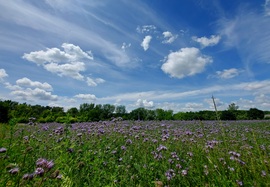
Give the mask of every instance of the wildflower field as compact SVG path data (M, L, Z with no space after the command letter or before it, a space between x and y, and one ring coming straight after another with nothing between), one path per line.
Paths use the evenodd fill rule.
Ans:
M0 129L0 186L79 186L137 186L144 187L151 186L155 187L178 186L270 186L270 121L234 121L230 122L212 121L110 121L86 123L66 124L51 123L34 125L18 124L11 121L10 124L1 124Z

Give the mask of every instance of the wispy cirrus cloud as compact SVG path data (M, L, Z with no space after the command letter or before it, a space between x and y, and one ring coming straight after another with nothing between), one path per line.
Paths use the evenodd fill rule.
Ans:
M87 76L86 81L89 86L97 86L97 85L105 82L105 80L101 78L91 79L93 78L88 77Z
M111 39L110 41L110 36L106 35L104 36L99 33L78 24L71 19L70 21L50 13L50 11L46 11L43 9L34 5L33 3L24 1L8 1L4 3L0 2L2 14L1 13L1 18L13 24L17 27L30 29L33 33L42 32L47 36L52 40L58 37L63 40L71 34L73 39L81 42L82 41L86 42L93 49L101 54L111 62L117 66L122 67L129 67L133 65L130 62L130 57L120 49L117 46ZM81 9L77 1L76 3L72 3L73 9L77 8ZM11 37L12 32L11 32L4 38ZM83 3L90 7L91 7L91 3ZM70 3L59 3L62 4L69 4L67 5L70 9ZM89 12L85 10L83 11L86 15ZM16 44L16 40L14 40L14 44Z
M147 33L152 33L156 31L157 27L154 25L145 25L141 26L138 26L136 29L137 32L142 34Z
M208 78L216 78L225 79L229 79L233 78L237 76L241 73L245 71L241 69L232 68L230 69L225 69L221 71L216 71L216 73L217 74L208 76Z
M219 20L218 24L219 28L219 32L224 40L224 44L229 48L236 48L244 63L248 65L254 62L266 63L270 63L270 52L269 54L270 48L270 20L268 16L265 16L263 12L258 13L258 12L251 11L247 9L242 9L239 13L232 18L223 18ZM266 1L266 5L268 5L269 1Z
M270 16L270 0L265 0L264 8L265 10L265 14L266 16Z

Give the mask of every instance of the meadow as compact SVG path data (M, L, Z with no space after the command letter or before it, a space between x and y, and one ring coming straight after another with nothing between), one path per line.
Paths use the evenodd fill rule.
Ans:
M109 121L67 124L51 123L31 125L21 124L11 120L10 124L1 124L0 129L0 186L62 186L66 187L73 186L103 186L117 186L152 187L197 186L270 186L270 121L135 121Z

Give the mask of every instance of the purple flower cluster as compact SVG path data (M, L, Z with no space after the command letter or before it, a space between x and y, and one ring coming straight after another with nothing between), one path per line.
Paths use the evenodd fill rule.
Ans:
M42 176L47 172L53 168L54 164L55 163L51 160L49 161L43 158L39 158L36 162L36 164L37 168L35 169L34 173L30 173L24 174L22 178L25 180L31 180L36 176ZM58 171L57 174L52 178L61 178L61 176Z

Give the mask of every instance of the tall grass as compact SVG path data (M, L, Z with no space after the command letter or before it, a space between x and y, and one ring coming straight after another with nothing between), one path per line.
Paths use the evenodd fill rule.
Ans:
M68 125L53 123L33 126L23 125L1 125L0 132L1 137L0 142L0 186L136 186L154 186L158 187L165 186L270 186L270 158L270 123L265 121L216 122L212 121L154 121L150 122L134 121L123 121L115 122L108 121L92 123L80 123Z

